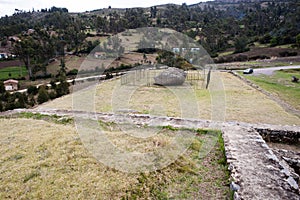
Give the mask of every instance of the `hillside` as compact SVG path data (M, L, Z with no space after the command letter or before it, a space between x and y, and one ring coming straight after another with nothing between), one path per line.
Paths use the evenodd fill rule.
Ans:
M0 19L0 52L12 59L16 59L13 55L17 55L28 70L29 78L33 79L37 76L52 76L47 72L56 73L58 65L52 67L53 60L59 60L63 57L70 55L80 56L89 54L93 50L97 52L108 52L117 47L119 54L124 53L124 47L119 46L119 42L109 37L118 33L128 34L125 30L143 27L152 27L169 28L185 34L204 47L204 48L217 63L263 59L269 59L275 57L299 56L300 38L300 9L299 2L295 0L279 1L268 1L211 1L190 5L184 4L180 5L170 4L153 6L148 8L137 8L123 9L109 8L80 13L69 13L67 8L59 8L55 7L30 12L18 11L12 16L5 16ZM143 47L144 37L135 43ZM121 60L119 64L128 65ZM138 53L150 53L141 51ZM158 45L153 47L157 49ZM138 63L130 63L133 65Z
M68 13L66 9L53 8L34 12L20 12L16 13L12 16L7 16L0 19L0 28L1 46L5 46L5 41L9 36L18 35L29 29L39 29L44 28L59 32L75 26L78 31L94 30L98 33L110 33L112 34L124 31L126 29L150 26L166 27L174 29L180 32L184 32L197 40L213 54L230 47L234 47L235 41L241 38L246 40L246 45L254 42L269 43L274 46L285 44L296 44L296 37L300 30L299 22L300 11L299 4L296 0L278 1L228 1L222 0L189 5L184 4L180 5L171 4L163 5L159 5L148 8L114 9L100 9L88 12L80 13Z

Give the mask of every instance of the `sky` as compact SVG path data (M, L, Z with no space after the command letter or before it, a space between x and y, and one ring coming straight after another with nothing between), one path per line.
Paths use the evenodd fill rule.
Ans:
M186 3L187 5L198 3L202 1L208 1L206 0L155 0L157 1L149 0L86 0L82 1L68 0L0 0L0 16L11 15L15 12L15 9L30 11L34 8L34 10L39 10L42 8L50 8L53 6L59 7L63 7L67 8L71 12L81 12L99 9L104 8L108 8L109 5L113 8L120 8L143 7L148 7L156 5L171 3L178 4Z

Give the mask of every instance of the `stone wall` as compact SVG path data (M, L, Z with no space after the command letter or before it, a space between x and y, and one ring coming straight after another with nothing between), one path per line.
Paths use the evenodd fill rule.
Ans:
M284 130L268 129L260 128L256 128L256 130L263 138L266 142L282 143L291 144L300 144L300 130L298 131Z

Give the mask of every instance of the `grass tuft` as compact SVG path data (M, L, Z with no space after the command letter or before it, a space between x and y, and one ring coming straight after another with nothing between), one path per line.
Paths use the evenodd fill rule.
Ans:
M32 179L41 175L39 171L32 171L32 172L26 175L23 180L23 183L25 183Z

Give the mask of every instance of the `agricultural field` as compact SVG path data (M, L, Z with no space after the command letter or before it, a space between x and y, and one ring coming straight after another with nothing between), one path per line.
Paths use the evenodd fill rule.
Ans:
M73 124L72 120L61 120L56 117L26 113L11 119L0 118L0 170L1 176L0 199L73 199L201 199L230 199L231 194L229 187L229 173L227 169L223 142L219 132L213 131L217 139L215 144L206 156L200 157L202 147L209 136L209 132L202 130L181 130L196 136L191 141L191 146L172 164L162 169L153 172L137 173L125 173L106 166L97 160L84 148ZM106 133L115 144L121 148L136 149L140 143L123 134L109 124L98 122L105 127ZM163 127L161 132L154 137L147 138L142 144L146 145L148 149L155 149L158 145L168 145L168 139L166 135L163 140L158 138L161 134L172 135L178 130L171 127Z
M7 67L0 69L0 80L4 80L12 78L13 79L24 77L26 77L28 74L28 72L26 68L24 67L26 66L21 66L23 67Z
M139 53L128 53L130 54L125 54L120 57L120 59L116 60L109 60L105 61L93 58L86 55L87 56L78 57L80 56L71 55L65 56L65 63L68 71L75 69L79 70L83 64L86 67L82 67L82 69L87 70L94 70L96 66L97 67L99 68L103 67L101 63L106 64L103 66L109 65L109 67L117 67L121 65L121 64L128 65L132 65L132 66L137 63L142 63L143 59L144 61L143 55L145 54ZM60 60L57 60L47 66L47 72L53 74L57 74L58 71L60 67ZM146 54L147 60L147 61L151 61L152 63L156 62L156 58L157 54ZM110 63L113 62L112 64Z
M266 75L252 76L244 76L248 79L267 91L268 91L277 96L298 110L300 110L300 106L299 102L300 96L300 83L294 83L291 81L293 76L300 78L300 69L290 69L286 70L283 70L277 71L270 76Z

